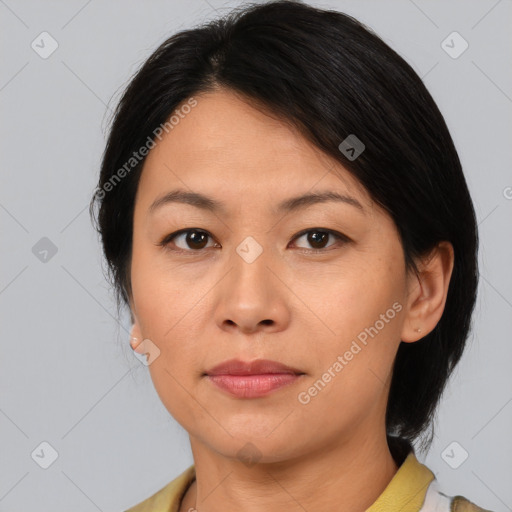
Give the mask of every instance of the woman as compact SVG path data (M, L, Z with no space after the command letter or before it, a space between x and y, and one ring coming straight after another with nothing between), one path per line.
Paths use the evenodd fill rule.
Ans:
M428 431L447 380L460 359L469 332L478 282L477 254L478 240L474 209L455 147L441 113L414 70L378 37L352 17L288 0L243 8L197 29L180 32L163 43L134 76L117 108L103 159L98 187L90 207L98 204L97 224L119 303L129 306L133 323L131 347L145 357L155 388L168 411L188 432L195 464L131 511L318 510L385 511L482 510L464 497L443 495L433 473L416 459L413 443ZM422 442L428 448L433 433Z

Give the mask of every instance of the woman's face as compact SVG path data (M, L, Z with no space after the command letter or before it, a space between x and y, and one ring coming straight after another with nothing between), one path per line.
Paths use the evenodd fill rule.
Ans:
M370 439L384 435L384 419L392 365L406 323L407 299L413 285L406 274L401 244L393 220L371 200L359 183L338 163L321 153L290 127L249 106L229 91L196 96L197 104L159 141L146 158L136 197L131 275L135 324L133 336L149 340L161 351L148 367L157 392L171 415L188 431L193 442L225 456L236 456L249 440L261 462L283 460L355 438ZM231 358L248 362L259 359L273 360L301 371L302 375L288 378L287 384L259 396L242 396L218 387L206 371ZM205 195L220 206L216 210L176 201L164 202L151 210L153 202L178 189L183 192ZM327 193L351 197L351 201L303 199L291 202L291 198ZM179 234L164 246L158 244L172 233L186 228L191 232ZM226 382L241 382L239 377L227 377Z

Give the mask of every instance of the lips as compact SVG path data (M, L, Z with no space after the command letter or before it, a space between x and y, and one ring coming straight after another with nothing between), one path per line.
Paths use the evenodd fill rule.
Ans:
M301 375L305 373L300 370L275 361L261 359L247 362L237 359L231 359L216 366L205 372L205 374L210 376L225 375L243 376L254 375L277 374L284 374Z
M207 371L204 375L206 379L216 387L231 396L239 399L262 398L278 390L288 386L301 379L305 373L297 369L275 361L265 360L258 360L247 362L235 359L224 362Z

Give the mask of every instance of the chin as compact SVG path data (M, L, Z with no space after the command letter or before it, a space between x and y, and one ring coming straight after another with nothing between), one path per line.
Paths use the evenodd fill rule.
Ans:
M213 451L227 458L236 459L243 463L248 467L252 467L256 464L283 462L288 460L297 456L297 448L294 442L291 442L292 437L289 432L284 431L279 434L276 432L268 435L271 429L262 434L260 430L245 429L237 432L232 430L227 429L232 435L232 437L223 431L225 435L217 436L213 439L211 430L203 435L196 436L197 440L206 445ZM274 423L274 428L279 422Z

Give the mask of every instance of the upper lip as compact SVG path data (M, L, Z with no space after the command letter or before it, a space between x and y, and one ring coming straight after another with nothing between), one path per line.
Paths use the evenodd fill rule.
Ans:
M276 373L303 374L304 372L292 367L283 364L276 361L260 359L248 362L237 359L232 359L223 362L206 371L206 375L256 375Z

